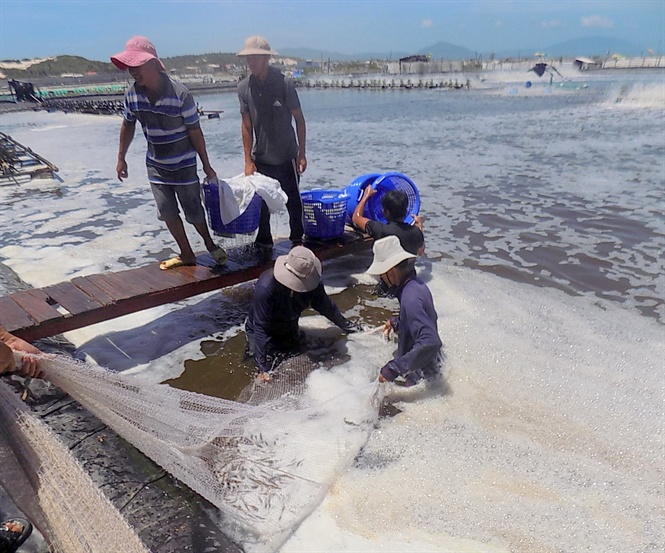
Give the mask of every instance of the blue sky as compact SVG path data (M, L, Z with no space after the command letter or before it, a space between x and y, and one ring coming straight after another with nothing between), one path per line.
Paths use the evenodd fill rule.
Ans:
M622 39L636 44L644 49L665 50L665 0L576 0L352 0L286 0L282 1L248 0L0 0L0 59L19 59L68 54L106 61L113 54L122 50L127 39L138 33L154 41L160 56L238 51L247 35L260 34L268 38L273 49L302 47L348 54L372 52L416 52L441 40L479 52L500 51L525 48L541 49L571 39L600 36Z

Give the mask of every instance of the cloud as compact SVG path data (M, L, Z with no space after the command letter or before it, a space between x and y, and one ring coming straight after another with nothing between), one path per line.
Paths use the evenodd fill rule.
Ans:
M541 27L546 29L551 28L559 27L561 25L560 21L556 19L551 19L553 20L546 21L542 21L541 23Z
M501 20L497 20L496 22L495 20L494 26L498 28L503 27L503 22Z
M431 28L434 26L434 22L430 19L424 19L421 23L421 28Z
M596 15L581 18L581 22L582 26L587 27L614 28L614 25L613 21L605 17Z

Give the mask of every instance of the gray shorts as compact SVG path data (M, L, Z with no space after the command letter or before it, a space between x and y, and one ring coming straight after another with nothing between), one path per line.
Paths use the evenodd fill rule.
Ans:
M151 183L151 187L157 206L159 220L164 221L175 219L180 214L178 202L183 211L187 222L194 225L205 222L205 213L202 205L200 183L185 185L163 185Z

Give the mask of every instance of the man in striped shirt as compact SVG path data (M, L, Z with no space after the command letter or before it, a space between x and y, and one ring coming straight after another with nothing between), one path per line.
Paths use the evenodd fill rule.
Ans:
M128 70L135 82L126 92L124 104L124 117L120 133L118 158L116 170L120 181L128 177L126 154L134 137L136 121L140 121L148 146L146 160L148 177L157 205L159 219L165 222L180 250L179 256L160 262L160 269L168 269L184 265L195 265L196 257L189 243L180 214L179 203L187 221L194 226L203 239L207 249L218 264L226 262L226 252L213 241L207 226L200 195L200 184L197 172L197 155L201 159L207 179L215 178L216 174L209 161L195 103L191 94L182 84L173 81L168 77L152 43L144 37L136 36L129 40L124 51L111 57L111 61L121 70Z

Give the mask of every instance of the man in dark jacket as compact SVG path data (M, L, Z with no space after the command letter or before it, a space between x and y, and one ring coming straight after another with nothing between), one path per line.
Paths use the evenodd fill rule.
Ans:
M366 272L379 276L389 287L396 287L395 294L400 304L400 311L398 317L393 317L385 323L384 332L396 331L398 338L398 347L393 359L380 369L379 382L395 381L406 386L412 386L422 379L431 380L439 374L442 343L438 335L437 316L431 293L425 284L417 277L414 266L415 255L406 251L401 245L397 236L389 236L376 241L373 247L374 256L373 263Z
M260 36L251 36L245 41L243 49L237 55L245 59L251 74L240 82L237 89L242 120L241 130L245 164L244 175L250 175L257 172L277 180L288 198L286 205L289 214L290 232L289 238L295 246L301 244L304 232L303 219L303 209L299 189L299 181L307 166L306 151L306 124L294 82L269 65L270 56L275 54L266 39ZM273 242L270 225L270 211L263 201L255 244L262 248L272 248ZM295 121L295 134L293 127Z
M344 317L337 306L326 293L321 278L322 268L321 263L311 250L302 246L295 246L288 254L277 258L273 269L269 269L261 274L255 286L254 295L245 324L248 343L248 353L254 357L260 376L266 380L270 380L269 373L273 367L275 358L300 351L299 318L304 310L311 307L327 318L346 333L358 332L361 328Z

